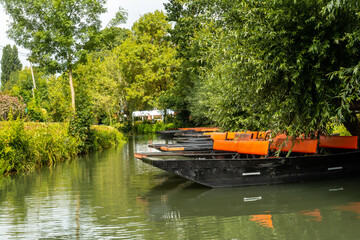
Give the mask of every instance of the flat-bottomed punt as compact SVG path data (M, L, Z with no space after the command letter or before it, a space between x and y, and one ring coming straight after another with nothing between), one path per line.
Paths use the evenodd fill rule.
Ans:
M144 162L161 169L209 187L231 187L274 184L307 181L336 178L356 175L360 174L360 154L357 136L349 137L331 136L333 137L321 137L320 140L293 140L277 139L273 141L239 141L215 140L213 150L222 150L225 152L236 152L237 156L229 159L217 159L211 158L176 156L172 155L168 156L137 156ZM272 156L277 151L281 152L279 156ZM290 157L286 155L291 151Z

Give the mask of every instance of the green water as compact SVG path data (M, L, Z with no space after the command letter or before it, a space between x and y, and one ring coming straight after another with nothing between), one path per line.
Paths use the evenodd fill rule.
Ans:
M187 181L147 165L133 158L133 152L148 151L147 144L152 143L161 143L165 140L145 136L132 139L125 145L49 168L44 168L39 172L11 178L0 178L0 239L157 239L314 239L360 239L360 178L284 185L221 189L209 189Z

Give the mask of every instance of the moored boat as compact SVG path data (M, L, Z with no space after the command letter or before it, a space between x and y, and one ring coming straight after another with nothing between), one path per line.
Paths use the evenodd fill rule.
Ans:
M348 176L352 176L360 174L360 154L357 136L349 137L331 136L333 137L321 137L320 140L314 140L308 139L295 141L282 139L276 139L276 141L234 141L220 140L214 141L213 150L220 150L237 153L235 158L226 159L202 158L179 156L145 156L140 159L144 162L164 170L209 187L230 187L273 184L328 179ZM275 152L280 152L279 156L274 156Z

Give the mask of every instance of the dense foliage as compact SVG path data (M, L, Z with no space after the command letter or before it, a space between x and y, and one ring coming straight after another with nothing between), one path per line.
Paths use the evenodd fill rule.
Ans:
M165 20L166 16L162 12L156 11L157 12L145 14L134 25L131 32L122 43L111 51L92 52L87 55L86 62L78 66L74 72L74 76L81 80L82 84L87 84L88 92L93 104L93 112L97 122L108 124L112 124L122 116L126 115L129 122L133 111L151 109L155 107L160 108L164 108L164 104L160 101L160 97L173 86L173 76L178 68L180 60L175 59L176 49L171 43L166 40L167 31L170 29L170 24Z
M192 116L201 120L204 116L223 128L235 130L244 128L257 129L274 129L296 135L303 133L327 132L330 122L343 122L347 126L350 121L355 128L348 128L352 134L359 134L360 126L355 116L356 110L354 106L360 99L358 66L360 61L358 32L360 28L360 5L355 1L325 1L291 0L259 1L251 0L231 1L225 0L203 1L183 1L173 0L166 6L171 20L175 21L174 38L180 46L184 46L181 54L191 56L183 62L183 66L196 75L193 79L193 90L186 96ZM183 82L188 80L178 79Z
M25 123L19 120L5 122L0 122L0 175L31 170L40 166L53 164L60 161L70 160L78 154L82 152L84 143L81 138L72 135L67 132L67 123ZM93 137L87 149L89 151L96 150L100 150L114 146L124 141L124 136L114 128L105 126L92 126L90 130Z

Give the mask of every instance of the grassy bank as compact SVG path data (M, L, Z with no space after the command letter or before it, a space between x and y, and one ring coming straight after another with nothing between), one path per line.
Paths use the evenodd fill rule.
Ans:
M29 171L44 165L50 165L56 162L69 160L80 154L80 146L83 144L79 138L68 134L68 123L43 123L25 122L17 121L0 122L0 175L3 175L22 172ZM121 142L125 142L125 137L118 131L114 128L106 126L91 126L91 137L89 143L89 149L93 151L112 147Z

